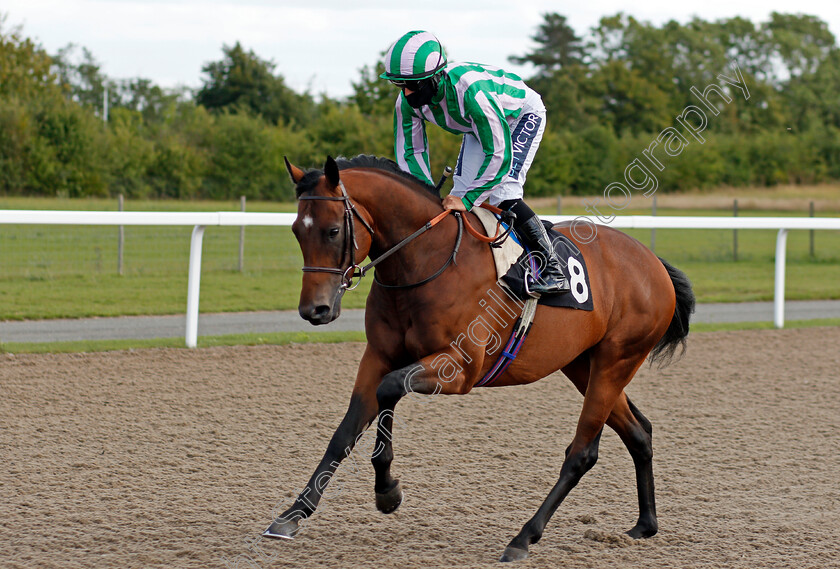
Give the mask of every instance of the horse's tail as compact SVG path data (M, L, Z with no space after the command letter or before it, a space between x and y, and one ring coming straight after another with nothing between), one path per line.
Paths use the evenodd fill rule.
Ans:
M652 350L650 357L651 364L658 363L659 367L663 367L671 362L677 349L681 347L680 356L684 353L686 346L686 338L689 332L689 322L691 314L695 311L695 298L690 281L684 273L671 265L661 258L659 258L667 271L674 287L676 302L674 313L670 324L664 335Z

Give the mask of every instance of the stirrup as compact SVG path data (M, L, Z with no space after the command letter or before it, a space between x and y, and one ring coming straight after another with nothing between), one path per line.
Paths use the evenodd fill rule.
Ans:
M542 278L532 279L532 274L528 268L525 273L524 278L525 294L538 299L543 294L559 294L571 291L568 279L561 272L561 277L552 279L554 286L547 287L547 283L544 282ZM543 288L543 290L533 290L532 285L536 288Z
M558 284L556 288L555 287L547 288L543 290L531 290L526 284L526 290L530 295L553 294L558 294L567 293L571 290L568 285L565 281L564 284ZM539 282L534 284L539 285Z
M539 299L542 293L536 291L532 291L529 285L531 281L531 275L530 270L526 270L524 277L524 283L525 293L530 297L535 299ZM535 280L535 285L537 282Z
M559 294L569 292L571 289L568 280L562 272L560 278L551 278L551 282L547 283L541 278L535 279L533 283L534 287L529 286L529 281L531 275L529 270L525 276L525 292L531 296L538 296L542 294ZM540 288L543 290L534 290ZM545 274L545 269L542 274Z

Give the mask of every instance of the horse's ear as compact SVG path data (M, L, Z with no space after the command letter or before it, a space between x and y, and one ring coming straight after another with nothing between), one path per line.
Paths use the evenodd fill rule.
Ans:
M332 187L337 187L340 182L339 169L337 164L335 160L330 156L328 156L324 167L324 173L327 180Z
M291 177L292 181L297 185L303 177L304 173L301 169L291 164L286 156L284 156L285 165Z

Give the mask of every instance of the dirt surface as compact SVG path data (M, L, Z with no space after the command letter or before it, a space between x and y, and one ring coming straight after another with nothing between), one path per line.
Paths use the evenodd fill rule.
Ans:
M271 521L272 512L288 505L310 475L345 410L362 344L342 344L52 355L0 355L0 540L5 568L294 567L492 567L508 541L533 513L556 480L564 450L572 435L582 399L561 374L525 387L477 390L464 397L411 398L397 407L394 471L402 480L407 500L394 516L379 515L374 506L372 468L365 458L358 459L356 473L345 462L321 507L293 542L260 542L247 563L248 546ZM644 367L627 391L653 423L660 534L637 542L623 535L637 517L632 462L614 432L604 431L599 461L560 508L523 567L813 568L838 566L840 441L840 328L691 334L686 357L662 371Z

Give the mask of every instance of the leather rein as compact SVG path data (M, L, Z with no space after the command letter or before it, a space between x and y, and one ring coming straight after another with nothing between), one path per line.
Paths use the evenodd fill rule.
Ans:
M396 289L408 289L418 287L439 277L453 262L457 263L456 258L462 239L464 224L469 233L481 241L488 243L493 247L500 247L512 230L512 221L509 216L515 217L511 212L507 212L485 203L480 206L502 216L503 220L498 223L495 237L485 236L478 232L460 212L452 210L446 210L433 218L413 233L364 266L356 264L356 252L358 245L355 236L355 228L354 215L372 237L375 233L371 226L358 211L349 196L343 183L338 181L342 196L300 196L298 200L342 201L344 206L345 244L342 248L342 259L338 268L330 267L306 266L302 268L303 272L320 272L340 275L342 280L339 286L339 295L356 288L368 271L395 253L410 242L436 225L451 213L455 215L458 221L458 232L452 252L443 266L430 276L420 281L411 284L391 285L383 283L374 276L374 281L383 288ZM502 222L507 215L509 220L507 228L502 231ZM351 263L346 269L341 269L348 255ZM353 279L358 277L359 280L353 285Z

